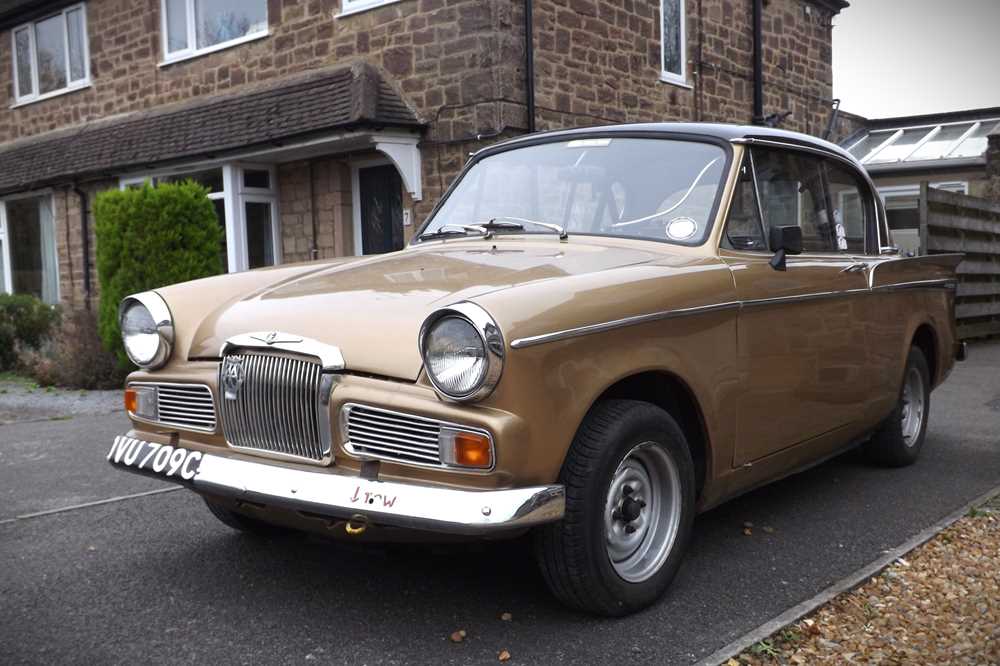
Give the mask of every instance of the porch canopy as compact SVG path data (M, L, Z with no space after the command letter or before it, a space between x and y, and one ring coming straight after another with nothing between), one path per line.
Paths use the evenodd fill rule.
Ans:
M357 63L351 66L317 70L232 94L206 98L86 124L12 142L0 149L0 196L72 182L115 177L131 171L146 172L185 163L254 157L274 160L301 159L336 152L376 149L389 157L399 170L403 183L414 200L422 199L420 156L417 144L424 124L371 65Z

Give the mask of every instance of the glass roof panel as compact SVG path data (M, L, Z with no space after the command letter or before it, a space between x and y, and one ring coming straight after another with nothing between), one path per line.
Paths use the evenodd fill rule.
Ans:
M965 158L982 156L987 151L988 137L997 128L998 122L992 121L983 121L981 125L952 152L948 156L948 158Z
M918 142L934 129L933 127L921 127L906 130L898 137L889 144L877 152L867 163L875 164L895 162L899 161L907 157L913 150Z
M850 153L859 160L863 159L869 152L880 145L894 133L894 129L887 131L879 131L868 133L862 139L849 149Z
M912 155L906 161L916 161L942 159L954 144L974 123L969 122L958 124L942 126L938 132L925 143Z

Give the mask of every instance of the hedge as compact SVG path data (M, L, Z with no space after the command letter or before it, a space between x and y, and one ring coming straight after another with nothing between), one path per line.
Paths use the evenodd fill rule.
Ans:
M16 366L19 347L37 349L49 335L51 329L59 320L59 310L35 297L27 294L0 294L0 370L11 370Z
M124 368L130 365L122 344L118 321L118 304L127 295L221 273L220 247L223 236L213 205L207 197L208 189L191 181L182 182L102 192L95 198L94 209L98 281L100 285L99 332L106 349L115 353Z

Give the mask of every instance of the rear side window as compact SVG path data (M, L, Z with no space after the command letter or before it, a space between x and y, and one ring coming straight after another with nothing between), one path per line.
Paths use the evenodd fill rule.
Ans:
M824 160L812 155L784 149L755 149L753 153L759 196L766 229L781 226L798 226L802 228L803 250L807 252L841 252L836 230L829 213L824 182Z
M851 170L833 160L826 160L826 176L832 214L839 250L861 255L865 252L866 212L870 206L870 200L863 195L869 189Z

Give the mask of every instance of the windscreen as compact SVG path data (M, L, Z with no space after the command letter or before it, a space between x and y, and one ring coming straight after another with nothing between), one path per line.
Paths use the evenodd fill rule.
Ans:
M509 223L508 233L551 233L531 221L558 225L571 234L589 234L648 239L688 245L700 245L707 237L727 166L726 152L717 144L685 140L618 137L606 137L560 141L515 148L482 158L468 170L423 231L424 237L443 229L485 224L493 220ZM523 229L512 228L519 220Z

